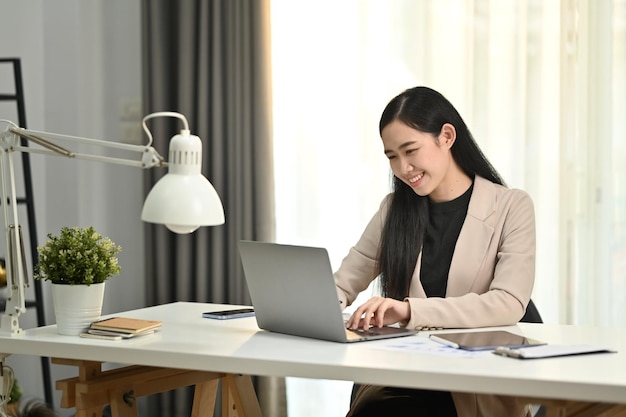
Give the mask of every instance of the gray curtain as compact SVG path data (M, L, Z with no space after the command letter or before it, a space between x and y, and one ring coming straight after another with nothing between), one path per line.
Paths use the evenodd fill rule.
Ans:
M162 226L146 225L146 258L147 300L150 305L179 301L191 301L236 304L250 304L237 249L238 239L274 240L273 168L271 134L271 104L269 24L269 0L142 0L143 92L144 114L159 111L177 111L187 116L191 131L203 140L203 172L215 187L224 204L226 223L220 226L200 228L191 235L175 235ZM189 416L191 411L193 389L183 389L149 398L149 416ZM256 378L255 383L264 416L286 416L284 379ZM155 146L162 155L167 155L169 138L181 128L180 120L159 118L148 121L155 140ZM146 191L165 173L160 170L148 170L145 181Z

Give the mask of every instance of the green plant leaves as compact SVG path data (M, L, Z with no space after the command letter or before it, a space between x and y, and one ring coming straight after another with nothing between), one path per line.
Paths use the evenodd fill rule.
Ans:
M56 284L85 285L104 282L109 278L120 273L121 269L116 254L121 251L121 247L117 245L108 238L101 235L92 227L85 228L73 227L62 227L60 235L48 234L48 240L44 245L37 248L39 254L34 279L43 279Z

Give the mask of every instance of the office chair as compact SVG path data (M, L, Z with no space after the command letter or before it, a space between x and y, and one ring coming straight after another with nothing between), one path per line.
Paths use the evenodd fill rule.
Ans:
M520 322L529 323L543 323L542 319L538 310L534 304L532 300L530 300L527 306L526 311L524 315L520 320Z
M531 323L543 323L541 316L538 310L534 304L532 300L530 300L527 306L526 311L520 322ZM544 406L538 405L533 405L533 417L541 417L545 416L546 410ZM351 406L355 398L357 392L360 387L360 384L354 384L351 394L350 404Z

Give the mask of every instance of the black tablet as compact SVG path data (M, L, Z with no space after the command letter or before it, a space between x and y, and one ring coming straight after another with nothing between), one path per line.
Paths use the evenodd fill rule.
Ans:
M507 331L499 330L491 331L464 332L452 333L431 334L430 339L450 347L468 350L494 350L499 347L524 347L536 345L545 345L546 343L515 334Z

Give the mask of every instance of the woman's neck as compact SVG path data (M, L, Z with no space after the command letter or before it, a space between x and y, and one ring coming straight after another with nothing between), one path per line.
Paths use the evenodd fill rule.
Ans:
M454 162L445 178L439 186L427 197L434 202L443 202L450 201L457 198L469 189L473 181L473 179L460 169L460 167Z

